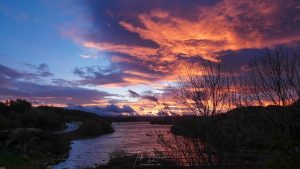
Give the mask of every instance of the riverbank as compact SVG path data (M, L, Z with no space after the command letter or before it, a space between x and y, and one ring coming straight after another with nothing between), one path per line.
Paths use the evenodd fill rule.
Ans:
M141 153L135 154L130 154L123 150L116 150L110 154L110 158L107 164L103 165L99 165L91 167L80 167L80 169L130 169L134 168L153 169L162 169L167 166L170 168L174 168L175 169L179 166L173 161L171 161L165 158L157 153L153 154L145 154Z
M112 157L107 164L103 165L100 165L92 167L80 167L80 169L113 169L132 169L136 159L136 155L130 155L132 156L126 155L119 154L121 155L113 157Z
M17 100L6 103L0 103L0 167L6 167L6 169L39 169L59 163L68 157L71 146L71 140L76 139L81 139L94 137L114 132L110 122L105 119L93 114L81 111L67 110L61 108L44 106L36 107L32 107L30 103L25 100ZM76 122L80 123L79 128L69 132L58 132L67 129L66 123L70 122Z
M112 126L115 130L115 132L98 137L87 139L83 139L73 140L71 145L71 149L69 157L64 161L54 166L54 169L60 169L64 168L69 169L73 169L78 166L82 167L98 165L104 165L110 162L110 154L116 150L121 149L125 151L130 154L135 154L144 152L148 154L149 153L153 153L154 149L152 148L160 148L157 142L156 137L156 133L160 132L166 135L170 130L170 125L154 125L147 122L113 122Z
M226 113L208 117L203 117L195 116L185 117L173 124L171 132L177 136L167 138L162 134L163 139L162 142L168 152L169 157L175 159L179 157L179 159L184 159L193 166L204 166L207 168L258 168L285 169L298 168L300 161L299 146L300 140L299 134L300 132L300 110L300 101L288 106L271 106L263 107L259 106L251 107L242 107L230 110ZM105 165L88 168L86 169L107 169L111 168L120 169L133 168L130 157L112 159ZM162 166L155 167L151 166L151 168L165 168ZM171 121L161 121L159 122L168 123ZM180 163L180 160L175 161ZM142 167L147 169L147 166ZM127 165L122 166L123 163ZM180 154L177 152L183 152Z

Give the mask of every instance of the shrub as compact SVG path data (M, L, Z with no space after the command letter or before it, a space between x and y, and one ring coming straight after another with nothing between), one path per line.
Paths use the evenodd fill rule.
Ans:
M100 120L90 120L86 121L79 127L78 132L81 136L86 137L99 135L107 133L110 133L114 131L111 127L111 126L108 122Z
M32 107L31 103L25 100L21 99L16 99L18 100L13 101L15 100L10 100L9 103L11 109L16 112L25 112L29 111Z

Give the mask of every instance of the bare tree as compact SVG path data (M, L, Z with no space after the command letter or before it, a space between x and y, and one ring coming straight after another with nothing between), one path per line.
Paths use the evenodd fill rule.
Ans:
M276 151L276 154L281 154L273 156L276 162L280 161L286 164L291 164L296 161L297 157L299 163L299 152L296 147L299 147L299 135L295 134L299 132L299 125L297 121L299 117L300 80L300 55L294 50L286 48L277 48L273 50L266 49L263 55L254 59L249 67L250 69L247 82L244 86L245 89L248 89L247 96L253 101L262 106L271 105L276 105L261 109L261 117L265 123L269 123L269 130L273 133L269 139L270 151ZM289 162L285 159L294 159ZM266 133L260 132L260 134L268 134Z
M194 115L207 117L216 115L225 109L228 102L229 94L232 89L233 79L230 73L225 71L221 64L208 62L202 62L199 66L195 66L189 65L184 75L180 75L178 82L175 85L170 87L170 93L174 96L175 100L185 106Z
M198 116L202 119L201 121L202 125L201 126L205 128L203 134L204 136L201 140L197 138L179 137L175 136L167 138L161 135L159 137L159 141L162 146L168 153L167 155L175 159L182 165L196 166L201 165L213 165L216 156L213 155L213 148L210 144L210 139L214 138L215 132L211 130L212 123L215 116L227 110L233 101L236 102L233 96L235 96L234 89L234 82L233 74L227 70L219 63L203 62L199 65L188 65L185 72L180 75L177 83L169 88L170 93L177 102L193 115Z
M250 69L247 84L244 85L248 88L250 92L249 97L251 97L253 101L257 101L261 105L271 104L281 106L285 106L298 100L300 95L300 91L299 62L299 57L295 52L292 56L289 50L283 50L282 48L278 48L273 51L267 49L261 57L255 58L249 67Z
M286 106L298 100L300 95L300 59L296 52L285 51L282 49L278 49L271 51L267 49L263 56L254 59L248 68L247 74L234 74L224 69L221 64L208 62L204 62L197 66L189 66L186 72L179 77L178 81L175 85L170 87L170 92L176 101L182 105L194 115L198 116L200 120L191 122L194 127L187 128L183 127L182 131L187 133L189 129L195 130L197 137L177 137L177 136L166 138L160 134L159 141L164 148L174 159L178 159L181 166L184 162L191 166L205 164L212 165L226 159L243 159L246 154L244 150L251 152L255 152L256 148L260 149L265 143L270 144L271 134L273 134L267 131L281 133L282 138L287 138L294 141L292 138L296 138L295 133L297 133L296 125L292 124L295 113L291 113L287 115L282 115L282 112L286 113L278 106ZM250 106L255 104L254 101L260 105L272 104L277 106L269 108L257 107L248 107L233 110L227 118L223 118L221 113L233 108L238 107ZM255 123L246 119L251 117L253 113L252 119L262 119ZM232 157L229 157L227 153L231 153ZM284 128L284 132L280 131Z
M288 57L287 63L288 61L288 65L286 68L286 72L289 84L290 84L291 88L294 93L293 96L296 95L295 99L292 101L297 101L300 97L300 56L298 52L296 51L290 51L287 57Z
M171 135L167 137L161 134L158 134L158 141L160 145L161 145L163 150L163 154L170 159L177 163L178 166L193 166L193 167L197 166L201 166L216 163L217 159L207 155L206 147L200 139L195 138L191 138L173 135Z

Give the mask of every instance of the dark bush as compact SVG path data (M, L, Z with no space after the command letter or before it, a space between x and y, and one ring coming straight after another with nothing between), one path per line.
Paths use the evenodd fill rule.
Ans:
M29 114L31 115L26 118L30 118L26 120L30 121L30 119L35 119L33 120L32 121L33 127L38 128L45 130L55 131L60 130L62 130L65 126L65 122L63 116L57 113L53 112L46 112L40 111L36 111Z
M1 139L0 144L3 151L8 151L17 152L21 155L25 155L31 158L49 158L61 155L63 155L69 151L70 145L69 146L70 141L67 137L50 132L37 129L15 129L17 130L12 130L1 134Z
M21 99L16 99L18 100L13 101L15 100L10 100L9 103L11 109L16 112L25 112L29 111L32 107L31 103L25 100Z
M111 126L110 123L107 122L102 120L90 120L86 121L79 127L78 132L82 137L87 137L99 135L107 133L110 133L114 131Z

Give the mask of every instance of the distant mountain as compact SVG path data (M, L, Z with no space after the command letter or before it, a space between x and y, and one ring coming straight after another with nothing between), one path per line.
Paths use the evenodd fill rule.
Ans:
M135 110L129 106L124 105L123 107L120 107L116 105L112 104L105 106L84 106L71 104L67 104L69 105L65 108L71 110L80 110L82 111L94 113L100 116L112 116L129 115L135 115Z

